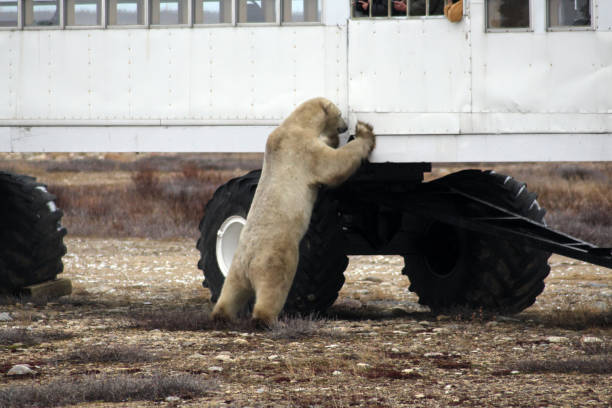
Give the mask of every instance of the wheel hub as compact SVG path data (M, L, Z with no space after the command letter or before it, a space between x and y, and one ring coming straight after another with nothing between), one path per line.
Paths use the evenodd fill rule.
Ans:
M216 257L219 269L224 276L227 277L232 260L238 246L240 235L246 223L246 219L241 216L235 215L226 219L217 231L216 248Z

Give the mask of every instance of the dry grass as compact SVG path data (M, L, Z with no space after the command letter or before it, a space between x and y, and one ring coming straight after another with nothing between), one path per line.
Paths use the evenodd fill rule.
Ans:
M0 346L10 346L15 344L19 344L22 346L30 346L42 343L69 339L73 337L73 334L60 330L30 330L23 328L2 328L0 331Z
M525 373L570 373L593 374L608 374L612 373L612 355L605 355L603 356L589 356L566 359L536 360L521 360L512 365L510 369Z
M531 313L525 313L525 315L531 317L536 323L541 324L547 327L553 327L571 330L580 331L590 329L608 329L612 328L612 305L602 308L595 308L589 305L582 305L577 307L557 310L545 313L539 313L532 316Z
M159 239L175 237L198 237L197 227L203 214L205 205L219 186L238 174L234 171L202 170L187 163L181 172L168 175L163 174L149 166L143 166L131 175L132 183L111 185L50 185L49 189L57 196L57 204L65 212L63 223L72 235L80 236L113 237L139 236Z
M217 387L212 381L202 379L197 376L184 374L174 375L167 375L159 373L149 377L141 376L137 377L128 375L108 376L103 375L85 376L77 379L65 378L46 384L34 384L10 386L0 389L0 406L9 408L16 407L52 407L98 401L109 402L121 402L129 400L152 401L158 401L168 396L177 396L184 399L189 399L206 395Z
M120 344L118 345L97 346L82 348L76 350L64 356L60 356L56 361L65 361L77 364L106 363L127 363L129 364L158 361L160 358L145 349L143 345L126 345Z
M42 181L48 183L50 191L58 196L58 203L65 213L63 222L72 236L173 238L174 237L198 237L197 225L203 214L205 204L219 185L250 170L261 166L261 155L219 154L134 155L109 154L96 157L89 155L76 156L55 154L40 160L30 160L34 155L20 155L21 160L0 159L0 168L42 177ZM554 228L601 246L612 247L612 163L484 164L466 165L435 165L432 174L425 175L427 180L466 168L493 169L527 183L530 190L538 193L540 204L547 209L547 223ZM83 182L64 182L73 179L68 175L86 172L99 180L106 174L121 172L127 176L117 183Z
M133 328L148 330L181 331L206 331L229 330L237 332L260 332L266 337L276 340L293 340L315 336L334 338L344 337L341 333L325 329L327 320L312 315L303 317L295 316L284 316L271 328L262 330L254 325L247 316L240 318L233 322L223 322L212 320L208 311L197 309L182 308L184 309L150 311L145 313L139 312L129 313L128 318L131 322L129 326Z

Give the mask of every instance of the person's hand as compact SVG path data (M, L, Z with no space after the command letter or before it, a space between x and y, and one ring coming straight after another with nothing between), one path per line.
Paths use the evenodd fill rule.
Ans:
M393 7L395 11L405 12L407 10L407 6L405 2L400 0L395 0L397 1L393 1Z
M359 4L362 9L362 10L367 11L369 6L369 0L359 0Z

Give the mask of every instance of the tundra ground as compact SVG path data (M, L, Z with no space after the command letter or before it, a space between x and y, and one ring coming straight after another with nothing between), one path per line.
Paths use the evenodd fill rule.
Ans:
M202 287L195 238L205 196L215 189L208 185L203 194L197 183L216 184L257 164L258 157L237 157L202 167L194 157L168 160L146 156L147 165L135 165L136 157L79 158L18 156L0 156L1 167L36 175L63 199L69 233L62 277L72 279L73 295L46 303L8 298L0 302L0 407L34 406L125 407L185 406L238 407L350 407L443 407L447 406L518 407L612 407L612 270L554 255L549 259L552 267L545 289L533 306L513 317L490 316L479 311L459 311L436 317L419 304L403 274L401 256L352 257L340 295L328 315L286 320L270 331L255 331L243 322L231 328L218 327L207 319L212 306L208 290ZM558 165L503 165L500 169L528 182L531 190L541 191L541 202L561 226L573 221L571 233L611 246L612 170L609 164ZM17 364L28 364L32 372L24 376L8 376L8 371ZM432 177L457 170L456 166L437 168ZM183 206L173 204L177 197L196 201Z

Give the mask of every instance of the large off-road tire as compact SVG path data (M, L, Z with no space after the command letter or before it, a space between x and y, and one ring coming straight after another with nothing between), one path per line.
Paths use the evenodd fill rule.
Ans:
M349 261L343 251L342 234L337 218L337 205L330 195L322 191L315 205L308 230L300 244L300 255L297 271L283 311L286 314L306 314L323 312L335 301L344 282L343 273ZM206 206L204 215L199 226L201 236L196 244L202 256L197 265L203 272L205 277L203 285L211 290L211 298L214 303L218 298L234 252L236 248L239 235L246 218L261 174L259 170L234 179L219 187Z
M47 191L46 186L37 182L34 178L0 171L0 293L17 295L22 287L55 279L63 270L62 256L67 252L63 240L67 230L60 223L63 214L54 204L55 197Z
M517 313L533 304L536 298L544 290L544 281L550 270L548 263L549 253L527 247L519 243L484 234L468 231L433 220L422 220L419 251L405 256L405 266L402 272L410 278L410 290L419 295L419 302L437 311L457 306L461 306L502 313ZM432 182L446 185L513 211L543 224L545 211L537 204L536 194L527 192L526 185L509 177L491 171L465 170ZM450 202L451 210L460 213L466 209L454 207Z

